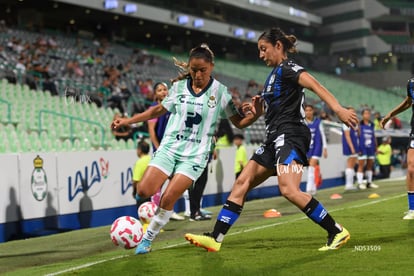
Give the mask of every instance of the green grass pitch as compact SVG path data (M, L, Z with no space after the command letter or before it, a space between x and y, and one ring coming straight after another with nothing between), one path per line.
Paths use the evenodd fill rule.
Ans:
M403 221L402 217L408 208L404 180L396 180L384 182L378 182L380 189L343 193L343 187L321 190L316 197L322 202L336 220L347 228L351 234L351 240L339 250L327 252L320 252L316 250L326 242L326 233L302 214L298 209L281 197L253 201L247 202L240 218L227 235L220 252L210 253L188 244L183 237L186 232L199 233L211 230L215 220L199 222L170 222L155 241L151 254L135 256L133 250L126 250L114 247L109 239L109 226L75 231L49 236L0 244L0 275L207 275L277 275L296 274L319 275L351 275L355 274L384 275L410 275L413 271L414 221ZM265 219L262 212L270 208L276 208L284 215L280 218ZM332 200L328 197L333 193L342 193L344 199ZM381 196L376 199L368 199L368 195L374 192ZM221 207L208 208L217 213Z

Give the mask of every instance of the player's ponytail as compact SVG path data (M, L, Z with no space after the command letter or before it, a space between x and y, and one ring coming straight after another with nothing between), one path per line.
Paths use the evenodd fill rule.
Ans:
M214 54L213 52L206 43L202 43L202 44L190 50L189 57L189 61L193 58L201 58L205 60L207 62L214 64ZM177 60L175 57L173 57L174 63L179 69L179 75L175 78L170 81L173 83L177 81L185 79L190 77L189 68L189 62L185 62Z
M293 35L287 35L279 28L274 27L272 28L267 30L260 35L258 40L265 40L272 44L274 47L276 44L278 40L282 43L285 52L293 53L297 53L296 45L297 41L297 38Z

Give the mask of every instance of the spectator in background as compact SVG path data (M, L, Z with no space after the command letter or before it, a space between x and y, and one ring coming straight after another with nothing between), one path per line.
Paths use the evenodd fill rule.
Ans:
M360 128L359 133L359 150L358 165L357 176L358 188L362 190L369 188L378 188L378 185L372 183L375 155L377 147L374 128L374 125L371 121L371 109L364 109L362 112L362 119L359 125ZM365 170L366 180L367 178L367 184L363 184L364 170Z
M317 189L315 179L317 179L316 174L319 168L319 160L322 156L326 159L328 155L326 138L323 126L323 124L319 118L315 118L314 113L315 111L313 105L305 105L305 122L309 129L311 134L311 139L309 149L307 153L308 162L309 162L308 170L308 174L306 188L306 192L312 194L310 195L315 195Z
M325 111L323 109L320 113L320 118L321 120L332 121L332 120L331 116Z
M375 112L374 117L374 122L373 120L374 126L374 130L380 130L382 129L380 125L381 117L380 112Z
M131 138L132 138L132 129L129 125L125 125L116 129L111 129L112 133L116 139L116 140L120 140L122 139L126 141L127 140ZM114 114L113 120L119 119L125 117L120 114L121 113L118 113Z
M250 98L258 94L259 90L259 85L255 80L251 79L248 83L246 88L246 92L245 95Z
M392 152L391 141L391 137L387 136L382 138L382 143L379 147L378 145L377 154L377 161L379 166L380 172L378 176L375 177L378 179L390 178L391 168L391 162Z
M135 199L136 197L137 209L143 203L149 200L147 199L142 199L138 197L138 199L136 196L137 192L137 188L140 182L143 177L144 173L148 166L151 159L151 156L149 155L150 147L148 143L144 141L139 141L137 144L137 155L139 159L136 162L134 166L133 173L133 190L132 195Z
M402 124L400 119L395 116L392 119L392 125L394 129L402 129Z
M224 147L230 147L233 140L233 131L231 126L227 118L225 118L220 120L218 127L218 129L215 136L217 137L216 148L218 149Z
M25 59L24 57L20 57L17 63L16 64L15 68L17 69L20 74L24 75L26 72L26 64Z
M247 164L248 160L247 153L245 146L243 144L244 140L244 136L241 134L235 134L233 138L233 142L236 147L235 159L234 166L235 178L236 180L241 173L243 169Z
M342 130L342 143L343 155L347 157L347 162L345 172L345 190L348 191L357 190L354 186L355 168L357 161L358 153L359 149L358 140L358 130L347 126L343 123ZM349 110L355 111L353 107L348 107Z

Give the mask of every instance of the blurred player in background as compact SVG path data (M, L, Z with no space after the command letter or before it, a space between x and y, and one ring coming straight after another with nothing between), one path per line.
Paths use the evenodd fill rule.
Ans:
M247 164L248 160L246 148L243 144L244 138L245 137L241 134L235 134L233 138L233 142L236 147L235 158L234 168L235 172L235 179L239 178L238 177L241 173L243 169Z
M355 128L351 128L344 124L343 123L342 130L342 143L343 155L347 157L347 162L345 172L345 191L352 191L357 189L354 185L355 169L356 163L357 165L359 147L358 142L358 130ZM349 110L355 111L354 107L348 107Z
M161 116L169 111L171 115L164 136L137 189L138 197L145 198L154 195L167 179L171 177L170 182L161 198L158 210L153 218L135 252L137 254L144 254L151 251L152 242L163 226L167 224L173 212L173 208L176 201L193 182L198 179L207 165L212 146L214 132L220 118L227 117L238 128L246 127L253 123L262 113L262 102L259 96L254 97L251 104L246 104L241 107L242 113L241 115L234 105L226 87L211 76L214 66L214 54L205 43L190 50L188 63L175 60L176 65L182 69L182 73L175 79L167 97L159 104L135 115L131 118L126 118L115 120L110 127L117 128L121 126L144 121Z
M358 188L363 190L367 188L378 188L378 185L372 183L373 177L373 172L376 150L377 152L377 144L375 136L374 124L371 120L371 113L370 109L364 109L361 114L362 115L362 119L359 126L359 138L358 142L359 146L358 167L357 172L357 178ZM363 183L364 171L366 176L367 183Z
M259 57L269 66L273 68L265 83L262 98L266 101L267 108L265 117L266 129L266 141L257 150L235 182L231 192L218 216L212 233L207 233L203 235L186 234L185 238L193 244L204 248L210 251L219 251L225 235L241 214L246 197L248 192L276 173L278 178L278 186L282 195L299 208L312 220L328 232L328 241L318 250L323 251L336 249L345 244L350 237L349 232L335 221L321 204L309 194L301 191L300 187L303 166L308 164L306 154L309 148L311 135L309 129L304 122L304 88L311 90L323 100L337 115L340 120L350 126L356 125L358 121L355 113L342 107L331 93L299 65L288 57L288 53L296 53L296 37L292 35L286 35L280 28L272 28L260 35L258 42Z
M138 198L136 197L137 193L137 188L140 182L141 181L145 171L146 170L151 159L151 156L149 155L150 147L148 143L144 141L139 141L137 144L137 153L138 159L135 164L134 166L133 173L133 192L132 194L134 198L136 198L137 202L137 208L139 208L139 206L144 202L149 200L147 199Z
M414 220L414 104L414 78L408 79L407 88L407 95L403 101L397 106L393 109L382 119L381 123L381 127L384 128L388 121L395 116L400 113L411 107L412 109L411 126L411 130L407 154L407 175L406 179L408 202L408 211L402 219L409 220Z
M313 105L305 105L305 122L309 129L311 134L311 140L308 152L307 153L307 157L309 161L307 182L306 187L306 192L312 195L316 194L317 189L315 181L316 178L315 173L315 169L319 164L319 160L322 156L326 159L328 157L326 137L325 135L322 121L318 118L315 118L314 113L315 111Z
M377 153L377 157L376 155L378 166L379 164L379 173L380 174L376 175L376 179L383 179L390 178L390 176L392 164L391 165L392 160L392 156L391 137L387 136L382 138L382 143L378 146Z

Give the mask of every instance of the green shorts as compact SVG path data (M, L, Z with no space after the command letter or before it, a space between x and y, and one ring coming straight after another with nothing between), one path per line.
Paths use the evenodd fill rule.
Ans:
M153 156L149 164L149 166L155 167L159 169L164 173L169 176L176 174L180 174L184 175L188 177L194 181L198 179L207 165L208 159L208 155L206 155L202 162L198 162L201 159L189 157L177 157L164 151L156 151ZM194 160L198 159L197 162Z

